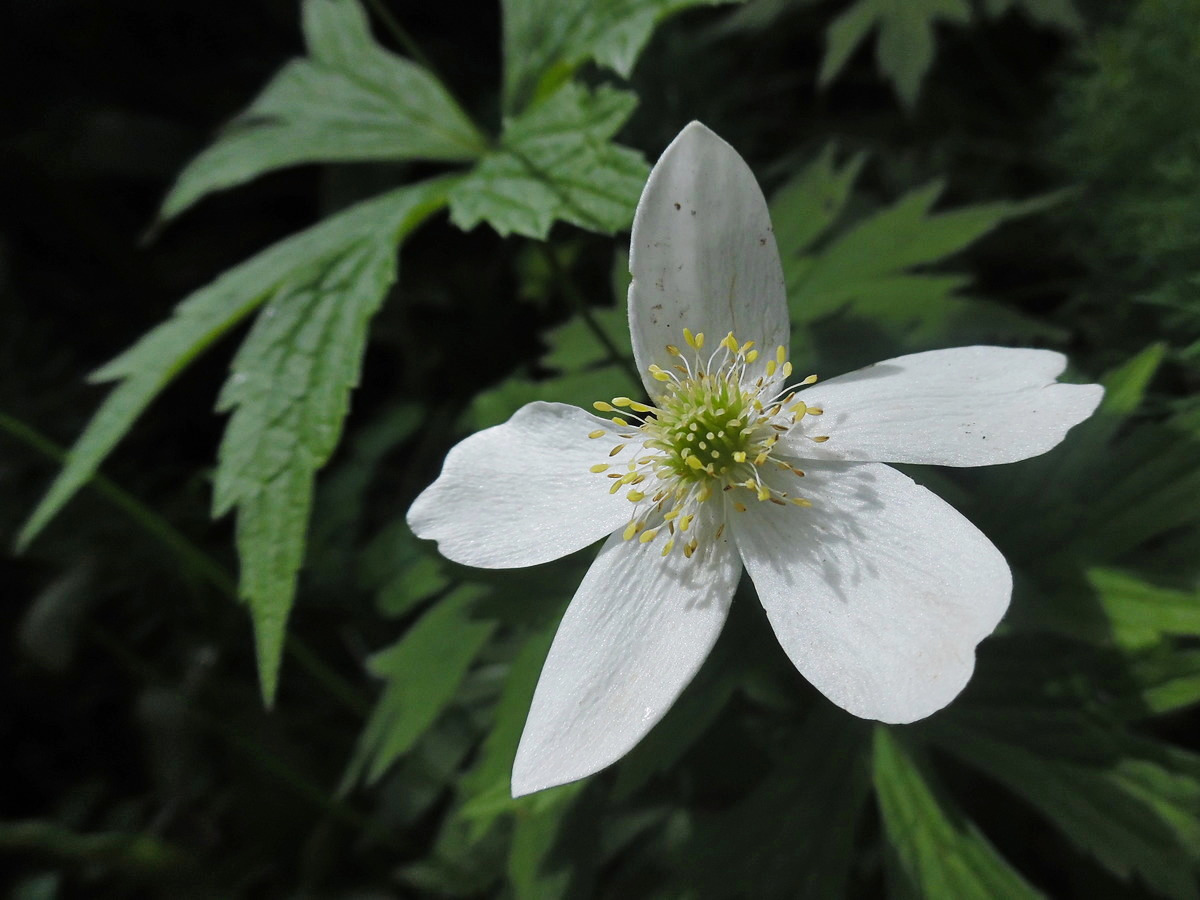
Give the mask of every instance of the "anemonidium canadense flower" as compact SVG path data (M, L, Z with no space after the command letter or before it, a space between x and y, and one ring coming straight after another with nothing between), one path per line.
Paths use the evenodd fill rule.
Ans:
M724 623L743 568L747 570L783 650L802 674L830 700L856 716L904 724L938 711L957 695L973 673L975 645L992 632L1008 606L1012 582L1007 562L989 540L949 504L884 462L971 466L1012 462L1046 452L1094 411L1103 394L1100 386L1056 383L1066 359L1053 351L976 346L911 354L822 382L795 372L787 357L790 330L782 271L764 198L746 162L711 130L694 121L679 134L650 173L633 224L628 303L633 352L648 398L619 397L595 404L602 418L569 405L539 402L522 407L508 422L473 435L450 450L439 478L417 498L407 517L412 529L457 563L496 569L548 562L608 536L565 613L541 673L511 776L514 797L578 779L619 760L660 719L703 663Z

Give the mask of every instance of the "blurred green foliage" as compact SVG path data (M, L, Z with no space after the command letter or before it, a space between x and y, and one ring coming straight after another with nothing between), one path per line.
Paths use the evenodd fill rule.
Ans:
M149 10L129 0L133 31L106 19L30 13L29 40L99 48L115 59L94 87L27 62L38 81L13 107L0 261L0 534L25 552L3 561L12 641L2 677L7 774L0 851L17 861L10 896L635 897L1197 897L1200 841L1200 405L1200 4L1196 0L875 2L644 0L505 0L491 12L353 0ZM982 341L1066 350L1077 377L1106 383L1102 410L1047 456L989 470L913 473L961 509L1003 550L1017 577L1012 608L1000 632L982 645L975 680L950 708L912 727L880 727L842 714L806 684L779 650L747 584L713 655L663 722L615 768L584 781L513 801L508 778L525 714L557 621L590 559L587 551L530 572L483 572L450 565L409 533L402 514L456 440L538 398L577 403L637 391L624 312L626 231L651 159L690 118L704 119L747 155L768 192L792 304L794 359L825 376L904 352ZM236 67L190 30L244 40ZM161 195L153 249L130 251ZM77 384L87 370L114 386L102 400Z

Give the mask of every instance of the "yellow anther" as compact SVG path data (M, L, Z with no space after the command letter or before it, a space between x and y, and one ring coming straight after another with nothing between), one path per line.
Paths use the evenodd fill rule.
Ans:
M795 414L798 419L802 418L809 411L804 401L800 401L788 410Z
M703 348L705 337L704 333L699 332L694 335L695 346L698 350Z
M607 433L607 429L598 429L589 433L588 437L592 439L596 439L602 437Z
M773 376L777 368L777 363L773 360L769 360L766 365L766 373L768 377Z
M680 509L674 509L664 514L664 520L669 522L679 517L680 513Z
M631 401L630 408L635 412L640 413L644 413L659 412L655 407L635 401Z
M793 367L791 361L787 361L782 364L782 369L781 369L783 377L787 378L790 377L793 371Z
M752 363L758 358L759 354L759 350L752 350L745 356L747 363Z
M652 377L661 382L665 382L672 379L670 373L653 364L647 368Z
M693 348L697 348L696 339L690 329L684 328L683 332L686 343Z
M734 461L738 463L745 463L747 459L747 454L743 451L736 451L733 455Z
M812 505L811 501L801 498L791 498L790 501L793 504L800 507L811 507Z
M656 529L649 529L642 533L639 538L639 542L644 544L650 542L657 536L658 530Z
M822 408L808 407L807 410L808 414L816 416L822 415L824 411Z
M721 345L735 354L739 351L739 345L731 330L721 342Z
M810 439L818 443L823 443L829 440L829 436L815 436Z
M610 495L615 494L624 486L620 480L614 481L609 490Z
M704 465L696 455L689 455L686 459L686 464L691 468L695 470L700 470L704 468Z
M632 483L637 477L636 473L631 472L620 476L618 484L624 485Z
M608 464L597 464L590 467L590 471L593 473L601 473L606 471L611 466Z
M630 406L633 401L630 398L621 396L622 397L616 397L612 399L612 404L617 407L625 407Z
M755 341L750 340L741 345L739 352L745 354L755 345Z
M767 501L770 497L770 493L768 489L764 486L759 486L757 492L757 496L759 501Z
M644 499L646 495L643 492L636 490L630 490L627 494L627 499L631 502L637 503Z
M690 559L694 553L697 545L693 542L684 546L683 551L686 558Z
M633 538L638 532L638 522L630 522L623 533L623 539L627 541Z
M711 498L712 494L711 488L708 482L705 482L702 486L696 497L697 501L702 503L707 501Z
M615 416L611 417L610 421L622 427L628 427L629 423L625 420L619 417Z
M690 525L694 518L694 515L686 515L679 518L678 523L681 532L685 532L689 529Z
M610 450L608 454L610 458L615 456L625 448L626 444L617 444Z
M786 349L783 345L779 345L776 350L776 360L777 364L782 366L786 359L787 353Z
M678 347L674 345L670 344L666 345L666 349L669 354L677 357L681 356L681 352Z
M675 544L674 538L667 541L662 551L661 555L664 557L668 555L672 550Z
M817 382L819 376L813 374L806 377L801 383L803 385L810 385Z
M611 412L615 411L613 406L606 402L602 401L597 401L593 403L593 408L602 412Z

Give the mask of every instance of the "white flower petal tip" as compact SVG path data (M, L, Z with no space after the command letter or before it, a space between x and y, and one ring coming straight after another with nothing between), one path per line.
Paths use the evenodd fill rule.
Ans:
M584 778L619 760L660 720L705 660L723 625L742 569L728 537L707 543L690 559L679 553L663 555L661 543L626 540L618 533L609 539L584 579L566 611L544 665L518 749L511 778L514 797Z
M435 540L442 555L460 564L486 568L524 567L556 559L596 542L627 522L630 504L622 497L597 489L597 476L588 469L618 443L618 428L612 423L565 404L535 402L520 409L507 422L469 436L450 451L438 479L417 497L407 513L407 522L418 537Z
M912 354L888 360L807 388L798 395L805 403L825 410L820 426L831 438L818 448L796 431L785 443L785 451L804 458L932 464L961 467L1011 463L1048 452L1064 439L1068 430L1091 416L1103 398L1103 387L1096 384L1068 384L1055 381L1067 365L1063 354L1046 350L975 346Z
M737 544L778 640L798 670L833 703L860 717L896 724L922 719L947 705L969 681L974 667L974 647L994 630L1008 608L1012 587L1010 568L993 544L954 508L901 473L883 464L805 463L807 488L815 503L811 509L753 507L733 521Z
M699 122L691 122L667 147L651 172L635 213L630 252L629 316L635 360L650 397L657 397L661 386L646 374L651 363L667 368L674 362L666 351L667 345L683 346L685 328L720 339L728 333L749 337L770 351L777 345L788 345L790 330L783 275L765 198L750 168L731 146ZM751 372L761 374L761 362Z

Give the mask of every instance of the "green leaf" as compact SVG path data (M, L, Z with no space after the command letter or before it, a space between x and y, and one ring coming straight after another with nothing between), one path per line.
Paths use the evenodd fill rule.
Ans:
M571 374L582 372L592 367L609 361L609 352L582 316L576 316L564 324L548 332L544 338L551 348L542 358L542 363L548 368ZM608 308L594 308L589 312L596 325L618 351L627 358L632 359L631 343L627 311L619 306Z
M376 676L386 680L384 691L360 737L355 753L342 782L343 791L361 779L370 784L377 782L397 759L411 749L453 699L470 666L494 630L494 623L471 620L470 609L485 589L465 586L448 595L417 621L398 642L369 658L368 668Z
M603 86L594 91L570 82L522 114L506 120L499 148L487 154L450 195L451 219L465 231L486 220L501 236L513 233L544 240L553 222L561 220L589 230L609 234L628 228L649 169L639 152L610 141L637 105L633 94Z
M1113 570L1096 568L1087 571L1087 578L1097 595L1119 643L1132 648L1157 643L1165 635L1200 636L1200 592L1174 590L1152 586L1135 576Z
M829 143L817 158L775 192L770 200L770 214L780 255L797 258L805 252L834 224L844 208L867 158L865 153L857 153L840 166L836 161L837 153L835 144Z
M557 793L549 791L513 800L511 793L511 773L517 749L540 673L558 624L557 618L527 638L511 662L500 697L494 711L491 729L480 750L477 764L460 781L461 816L470 821L469 834L477 838L487 831L499 815L528 806L542 796Z
M286 64L245 111L234 119L216 141L184 169L161 206L160 221L172 219L209 193L242 184L266 172L303 163L382 160L471 160L482 154L486 143L441 83L425 69L380 47L371 36L366 16L356 0L305 0L302 20L310 57Z
M564 818L571 808L574 793L556 794L556 802L537 811L523 810L516 815L508 861L508 883L515 900L550 900L566 896L573 874L571 862L567 860L551 860L551 853L561 836Z
M839 74L853 53L874 28L879 31L876 54L880 69L891 80L901 99L910 109L916 105L922 81L934 58L934 27L937 20L962 24L970 19L970 6L963 0L859 0L831 23L826 33L826 50L819 77L821 86L829 85Z
M1070 0L986 0L986 10L989 16L999 17L1011 9L1019 9L1035 21L1050 27L1054 27L1073 33L1082 30L1084 23L1078 12Z
M1022 739L1007 740L1004 731L1028 718L1030 727L1044 728L1024 710L1014 709L1012 722L975 720L976 727L953 727L946 721L931 724L941 748L991 776L1048 818L1065 836L1115 876L1126 881L1136 874L1155 891L1172 898L1194 898L1198 895L1194 871L1197 847L1187 842L1200 826L1200 807L1179 800L1178 794L1200 791L1188 776L1173 773L1142 752L1147 742L1133 740L1114 731L1088 725L1080 714L1065 718L1051 745L1064 756L1050 756L1044 746L1037 753Z
M481 392L474 397L464 417L464 424L472 431L502 423L520 408L528 403L540 400L566 403L589 409L594 401L624 395L636 396L642 390L621 367L608 366L579 373L538 381L512 377L494 388Z
M960 295L969 282L965 276L912 272L914 268L933 266L962 251L1006 221L1044 209L1059 199L1055 194L1020 202L993 202L933 214L932 209L944 186L938 181L910 192L891 206L871 214L828 241L821 249L802 255L815 238L811 231L786 228L778 233L793 321L807 325L842 310L889 330L914 346L926 347L945 339L966 340L1002 336L1052 339L1061 336L1056 329L1003 306ZM835 216L851 186L854 162L836 174L819 160L813 165L813 179L826 181ZM797 217L785 207L786 214L777 218L793 220ZM818 221L817 226L823 233L829 223Z
M386 526L373 538L362 552L360 563L360 580L364 586L376 591L375 606L381 614L388 617L401 617L446 587L450 580L443 570L442 558L431 555L428 544L418 541L402 514Z
M273 700L285 631L303 558L316 471L328 461L340 438L351 390L358 384L369 324L396 276L396 250L387 234L353 243L336 254L292 275L271 296L239 351L217 405L219 412L232 412L220 449L212 512L216 518L237 507L237 544L241 567L239 594L248 602L254 622L261 688L268 706Z
M719 5L740 0L503 0L504 84L504 109L509 112L518 111L552 93L584 62L593 61L628 78L636 60L658 23L672 14L691 7Z
M177 306L172 317L143 336L134 346L90 376L94 382L121 381L100 407L70 451L64 467L20 533L18 547L26 547L48 522L95 473L101 463L149 404L187 365L257 308L297 271L341 252L345 248L372 236L397 242L442 205L450 180L442 179L402 188L356 205L259 253L188 296Z
M1041 896L996 851L983 835L943 798L937 795L915 760L886 727L876 726L874 743L874 781L885 830L914 896L966 898L1032 898Z

